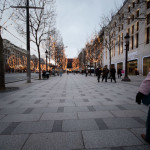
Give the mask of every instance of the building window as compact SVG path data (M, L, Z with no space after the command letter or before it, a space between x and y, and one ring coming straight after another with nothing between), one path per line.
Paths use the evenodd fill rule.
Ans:
M147 1L147 9L149 9L150 7L150 1Z
M122 19L124 19L124 14L122 14Z
M118 41L118 55L120 55L120 36L119 34Z
M123 23L121 26L121 27L123 31Z
M141 2L139 1L141 0L137 0L137 3Z
M134 21L134 15L131 15L131 20Z
M123 53L123 32L121 35L121 53Z
M128 12L132 11L131 10L130 8L132 7L128 6Z
M127 23L129 26L130 22L130 18L127 19Z
M121 17L119 17L119 21L121 21Z
M138 48L139 42L139 33L137 33L136 36L136 48Z
M138 21L136 27L137 31L139 31L139 23Z
M120 27L118 27L118 32L120 32Z
M130 28L128 28L128 31L127 31L130 36Z
M115 28L116 26L116 21L114 24Z
M133 2L132 5L133 8L135 8L135 2Z
M137 10L136 12L136 16L138 19L139 15L139 10Z
M135 48L134 47L134 36L131 36L131 49Z
M150 23L150 14L148 14L147 17L147 25L149 25Z
M150 28L149 26L146 30L146 44L149 44L150 40Z
M134 34L134 24L132 27L132 34Z

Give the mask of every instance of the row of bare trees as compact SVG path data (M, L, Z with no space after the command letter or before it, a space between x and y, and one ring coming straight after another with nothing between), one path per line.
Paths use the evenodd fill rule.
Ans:
M49 59L51 55L51 58L55 61L55 65L61 63L61 65L64 63L65 55L63 43L62 39L58 33L55 28L55 21L56 17L55 6L55 0L30 0L30 7L39 7L44 9L30 9L29 17L30 35L30 42L32 42L36 45L38 54L39 64L39 79L41 79L41 53L45 53L45 48L47 48L49 52ZM19 34L25 38L26 38L26 12L24 8L21 8L21 6L26 6L26 0L14 0L13 2L10 0L1 0L0 3L0 26L1 28L2 24L3 17L6 17L5 11L9 9L13 10L13 14L12 19L14 23L16 30ZM4 56L3 43L1 35L0 36L0 89L4 89L5 87L5 82L4 73L5 75L4 68ZM11 8L12 5L18 6L18 8ZM55 40L51 40L51 37L55 38L53 39ZM58 40L59 37L62 40Z

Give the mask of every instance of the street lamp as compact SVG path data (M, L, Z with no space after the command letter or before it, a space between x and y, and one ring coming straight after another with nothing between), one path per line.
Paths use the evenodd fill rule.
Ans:
M123 79L121 80L123 81L130 82L131 81L128 76L128 57L129 45L129 41L130 37L128 33L127 32L125 37L124 38L126 43L125 47L126 45L126 51L125 64L125 75Z
M45 51L46 57L46 72L47 70L47 59L48 51L47 50Z

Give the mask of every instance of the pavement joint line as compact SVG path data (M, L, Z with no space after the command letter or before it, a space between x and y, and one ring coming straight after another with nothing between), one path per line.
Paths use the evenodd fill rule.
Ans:
M134 120L143 125L147 124L146 123L145 121L138 117L133 117Z
M83 132L84 131L79 131L81 132L81 136L84 149L86 149L84 141Z
M20 150L23 150L23 148L28 140L32 134L28 134L28 136L21 148Z
M43 112L37 121L40 121L44 113L45 112Z
M110 112L113 116L115 118L119 118L115 116L112 112L113 111L107 111Z

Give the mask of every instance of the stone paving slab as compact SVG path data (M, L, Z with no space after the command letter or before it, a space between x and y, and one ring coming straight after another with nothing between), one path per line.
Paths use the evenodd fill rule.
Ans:
M73 132L61 133L57 132L59 133L46 133L36 134L32 134L26 143L23 148L23 150L67 150L76 149L80 149L84 148L82 140L82 136L80 132Z
M14 114L10 115L11 114L8 115L2 119L1 118L0 122L14 122L29 121L36 121L40 119L41 115L37 114Z
M29 134L36 133L46 133L46 132L48 133L52 131L52 126L53 128L54 121L40 121L36 122L23 122L18 125L12 133L13 134L24 134L31 133Z
M8 122L0 122L0 135L2 132L3 131L11 124Z
M91 119L87 120L67 120L63 121L62 127L62 131L74 131L89 130L98 130L99 129L94 119Z
M25 142L29 136L30 135L25 134L27 135L0 135L0 150L20 150Z
M106 111L98 111L96 112L78 112L79 119L84 119L97 118L112 118L113 116L110 112Z
M108 127L108 128L113 129L118 129L125 128L123 129L130 128L141 128L146 126L144 125L139 123L135 120L131 118L106 118L108 119L104 118L103 120Z
M77 119L77 113L44 113L41 118L40 120L60 120L73 119Z
M36 114L49 113L56 113L58 109L58 107L48 107L50 108L45 107L43 108L35 108L29 113L31 114L35 114L38 113Z
M19 114L23 113L26 109L27 108L16 108L18 109L14 108L5 108L1 110L0 113L1 114Z
M79 107L75 106L77 107L64 107L64 112L68 112L66 113L71 112L88 112L90 110L85 106L77 106Z
M131 146L140 145L143 143L129 131L124 129L120 129L118 130L108 130L92 131L82 131L83 135L83 137L86 149L87 148L99 148L112 147Z
M144 145L142 146L136 146L128 147L124 147L124 150L149 150L150 148L150 146L148 145Z
M47 106L50 107L58 107L71 106L75 106L75 103L51 103Z
M93 106L96 111L106 111L117 110L121 110L119 108L113 105L112 106L110 105L103 106L99 105L101 106Z
M145 113L139 110L122 110L120 111L110 111L117 117L141 117L147 115Z

